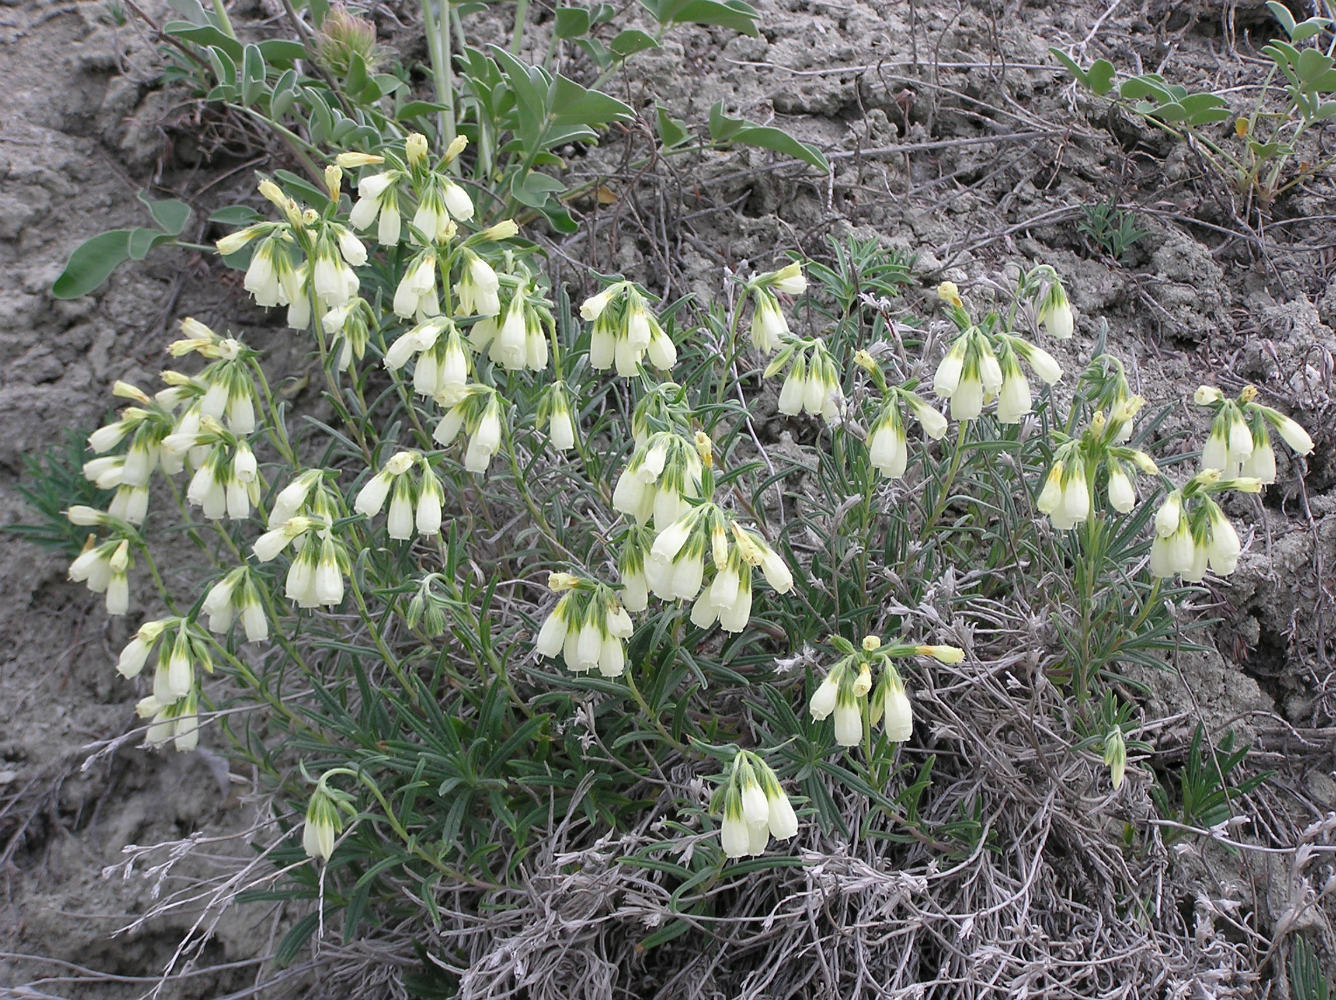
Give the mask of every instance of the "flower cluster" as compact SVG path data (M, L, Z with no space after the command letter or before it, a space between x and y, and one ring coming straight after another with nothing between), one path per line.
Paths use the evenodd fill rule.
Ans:
M884 721L887 740L903 743L912 734L912 711L905 684L892 660L912 656L928 656L945 663L961 663L964 656L963 651L954 646L897 644L883 647L879 636L866 636L858 649L842 637L832 636L830 642L844 655L830 669L810 700L809 710L814 721L820 721L833 714L836 743L842 746L857 746L864 737L864 698L869 726ZM880 670L880 677L874 691L872 675L875 668Z
M108 615L125 615L129 609L129 590L128 573L133 564L127 538L114 536L110 539L99 543L95 536L90 535L81 553L72 562L68 570L68 577L71 581L84 583L91 592L105 595L105 606Z
M465 392L472 366L463 338L451 319L436 315L420 323L398 337L385 352L383 363L389 371L398 371L411 359L415 359L413 377L414 392L433 399L442 405L452 406L460 400Z
M270 562L292 545L296 549L285 581L285 595L301 608L332 607L342 603L344 595L344 576L350 564L345 546L334 534L329 519L298 515L283 521L260 536L252 546L253 555L261 562Z
M727 777L715 797L714 809L721 813L721 845L726 857L732 859L763 854L770 838L786 841L796 834L798 827L797 816L773 769L758 754L739 749L735 754Z
M402 157L392 151L383 154L343 153L336 158L337 165L347 169L385 165L382 170L362 176L357 185L358 198L349 214L349 222L356 230L364 230L377 223L377 242L384 246L396 246L402 238L401 196L415 198L417 203L410 225L413 242L423 245L441 242L454 237L454 221L464 222L473 218L474 206L467 192L445 173L445 168L463 152L467 145L466 137L456 136L436 164L429 164L427 139L418 132L406 137ZM400 192L406 184L408 192Z
M648 605L650 572L651 568L656 575L661 571L661 566L654 560L651 551L655 536L653 530L640 525L631 525L625 534L618 558L618 570L622 585L621 598L624 607L629 611L637 613L645 610Z
M1150 553L1150 571L1153 576L1165 578L1177 575L1189 582L1201 581L1208 567L1221 577L1234 572L1242 549L1238 534L1211 495L1228 490L1250 493L1259 493L1263 485L1257 477L1224 479L1217 469L1208 469L1196 475L1180 489L1171 491L1158 509L1155 518L1155 534Z
M501 396L494 388L477 383L465 387L463 393L444 414L433 432L433 439L444 447L449 447L462 430L468 437L463 463L466 470L475 473L485 472L493 456L500 447L503 433Z
M418 451L401 451L390 457L381 470L368 479L355 498L352 510L369 518L376 517L389 499L386 527L389 537L398 540L409 540L415 531L425 537L439 534L443 516L444 494L440 481L427 458ZM416 468L419 479L415 483L408 472Z
M109 614L128 612L128 570L132 562L129 542L130 526L142 524L148 511L150 479L155 468L170 476L191 469L193 473L184 493L209 519L247 517L261 490L257 461L245 437L256 429L255 392L250 365L251 353L235 339L222 337L190 317L181 322L182 337L169 346L174 357L195 353L209 361L196 377L169 370L162 375L167 385L152 397L132 384L117 381L112 393L134 403L89 436L89 447L97 456L84 463L83 474L100 488L115 491L105 513L78 505L67 514L77 524L110 529L110 538L100 542L91 536L84 552L70 565L69 576L97 593L106 593Z
M658 532L643 568L650 591L663 600L694 600L690 620L700 628L708 628L717 621L724 630L736 633L744 629L750 617L752 602L752 569L759 568L772 588L781 595L793 590L793 576L782 558L755 532L743 527L712 501L693 507ZM708 585L704 585L707 551L715 572Z
M547 584L551 590L562 594L537 633L535 648L542 656L553 657L561 655L568 669L574 672L587 672L597 669L605 677L619 677L625 670L625 642L633 634L633 624L625 608L614 592L606 585L564 573L552 573Z
M908 464L908 445L905 420L905 412L918 422L930 439L939 440L944 436L948 426L946 418L905 386L889 386L881 368L868 352L860 350L854 356L854 362L871 374L883 396L883 403L868 427L866 443L870 462L885 478L896 479L903 475Z
M1028 295L1033 308L1036 326L1045 328L1049 335L1057 339L1071 339L1075 328L1075 317L1064 288L1055 270L1050 265L1038 265L1022 278L1020 291L1023 296Z
M151 693L137 704L136 711L140 717L151 719L145 738L150 744L159 745L171 740L178 751L192 750L197 746L199 728L196 666L208 673L213 669L207 638L195 632L185 619L163 618L144 623L120 654L116 670L128 679L139 676L156 646L158 652Z
M546 389L540 399L536 414L536 421L539 427L546 425L550 445L558 452L568 451L576 445L576 429L566 385L562 380L556 380Z
M824 344L816 339L792 340L783 347L764 372L764 377L772 378L783 370L786 374L780 391L777 407L780 413L793 416L803 413L821 417L831 426L841 422L844 398L839 367Z
M343 829L343 813L356 814L349 795L336 789L328 783L334 775L351 773L347 769L335 768L322 775L309 799L303 827L302 846L307 855L314 859L327 861L333 853L336 839Z
M807 290L807 279L802 273L801 266L795 261L777 271L759 274L746 283L746 291L750 293L753 301L753 312L749 338L756 349L767 355L781 348L785 339L790 336L790 329L782 311L776 293L792 296L802 295Z
M1093 510L1092 493L1101 470L1105 478L1107 499L1111 508L1120 513L1129 513L1136 504L1135 473L1157 476L1160 470L1147 453L1117 442L1123 440L1143 402L1140 397L1134 396L1126 400L1107 417L1098 410L1081 436L1064 442L1055 449L1054 458L1036 502L1036 509L1048 516L1056 530L1066 530L1087 522Z
M253 504L258 503L261 486L258 475L258 463L247 442L228 431L211 417L204 417L198 431L192 434L177 432L167 438L168 448L187 450L200 457L191 459L195 470L185 492L190 504L201 508L204 516L212 521L226 517L236 520L249 517Z
M656 526L665 526L675 521L690 509L690 501L701 498L703 466L695 442L670 429L651 433L638 443L628 463L615 484L612 500L613 509L632 517L642 525L651 521Z
M1217 387L1200 386L1194 395L1194 403L1212 409L1214 415L1209 434L1201 454L1201 470L1216 469L1226 478L1255 477L1265 485L1276 481L1276 463L1270 433L1274 429L1290 448L1303 457L1310 454L1315 446L1312 439L1296 421L1274 409L1256 402L1257 389L1247 385L1235 400L1227 399Z
M972 322L956 284L948 281L938 286L937 294L959 332L936 369L933 381L934 393L950 403L951 416L959 421L977 418L987 402L997 399L996 418L1001 424L1016 424L1031 411L1033 402L1031 387L1020 365L1023 360L1045 384L1054 385L1062 376L1061 367L1047 351L1012 333L997 328L1001 321L996 313L989 313L980 326ZM1022 278L1017 293L1021 297L1040 295L1046 300L1060 296L1066 313L1040 310L1049 333L1060 338L1071 337L1071 317L1062 288L1051 268L1042 265ZM1052 277L1050 285L1044 275Z
M967 420L978 417L989 400L997 398L996 418L1002 424L1016 424L1032 410L1032 393L1018 361L1023 360L1050 386L1061 378L1062 372L1055 359L1045 351L1019 337L1004 333L989 335L980 327L970 325L957 337L936 369L933 381L934 393L950 403L952 419Z
M369 340L370 328L374 320L370 304L360 297L354 297L347 303L326 312L321 321L325 331L331 337L331 347L334 351L336 369L343 371L352 371L354 361L360 362L364 357Z
M254 576L249 567L241 566L230 571L206 593L201 606L202 612L208 616L207 627L212 632L222 634L228 631L239 615L247 642L259 642L268 638L268 622Z
M590 335L589 362L594 369L602 371L615 366L618 376L629 378L637 375L645 357L657 370L666 371L675 366L677 359L676 346L648 308L643 294L630 282L620 280L582 302L580 309L582 318L593 323Z
M470 343L480 352L486 351L491 362L509 371L529 370L540 371L546 369L549 360L548 335L554 326L554 318L545 300L529 297L537 292L533 288L518 287L503 311L496 315L484 317L473 325L469 334Z
M331 217L338 203L342 169L333 165L326 170L325 179L330 198L325 213L301 207L270 179L260 181L259 193L278 208L287 221L259 223L219 239L217 246L222 255L232 255L257 240L242 284L260 306L287 306L287 326L304 330L310 325L313 304L318 307L320 315L349 303L356 296L361 284L354 268L364 265L368 256L365 247L352 231Z

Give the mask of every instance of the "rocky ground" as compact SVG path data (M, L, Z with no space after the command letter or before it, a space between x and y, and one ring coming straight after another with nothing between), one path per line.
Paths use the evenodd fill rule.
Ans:
M642 60L622 96L639 109L656 97L687 121L701 120L715 99L757 121L774 120L825 151L837 169L829 180L753 150L660 169L615 207L599 210L565 250L601 271L634 273L652 287L715 289L720 268L792 248L821 256L826 235L856 230L918 253L916 300L926 313L937 281L993 281L1014 261L1048 261L1068 280L1084 347L1102 334L1128 362L1139 390L1156 404L1187 397L1204 380L1234 391L1247 381L1312 429L1318 449L1259 502L1238 507L1257 528L1238 574L1214 591L1217 652L1181 658L1177 671L1149 676L1157 744L1181 747L1199 718L1216 735L1232 727L1286 783L1254 824L1259 835L1287 844L1336 809L1332 754L1336 698L1330 663L1336 594L1336 443L1332 387L1336 353L1336 200L1330 171L1297 187L1259 216L1207 180L1184 148L1073 88L1046 52L1051 45L1217 87L1243 103L1261 78L1257 48L1272 32L1262 3L1038 3L968 0L957 5L766 0L761 37L745 39L717 29L683 29ZM121 269L93 296L62 302L48 293L70 250L98 231L146 221L137 193L187 198L198 210L185 236L204 241L207 211L239 196L256 165L234 149L212 149L195 107L161 86L152 36L135 17L117 25L112 6L97 0L8 0L0 6L0 78L8 83L0 124L0 328L0 523L32 520L16 489L26 458L103 418L114 378L150 383L170 324L188 313L216 323L256 321L215 261L168 249ZM111 670L125 625L108 623L96 599L65 581L65 561L9 537L0 551L0 704L8 721L0 730L0 996L134 997L151 988L198 912L190 907L117 937L164 887L147 867L119 871L128 845L217 837L217 854L233 852L249 822L245 779L209 750L179 757L106 744L131 728L137 691ZM1320 850L1307 867L1281 856L1254 873L1255 926L1268 934L1306 927L1335 954L1329 907L1309 905L1334 871ZM198 965L213 970L171 983L163 996L218 996L257 981L253 961L273 951L272 924L249 913L224 915ZM1078 230L1090 207L1114 198L1147 233L1119 262ZM381 29L412 57L416 4L378 4ZM668 240L655 227L655 203L683 204L692 221ZM623 190L611 148L572 165ZM1203 856L1201 899L1214 899L1229 863ZM1188 405L1176 406L1165 430L1204 426ZM235 17L261 19L281 6L235 3ZM297 976L263 995L296 991ZM1331 830L1311 835L1330 852Z

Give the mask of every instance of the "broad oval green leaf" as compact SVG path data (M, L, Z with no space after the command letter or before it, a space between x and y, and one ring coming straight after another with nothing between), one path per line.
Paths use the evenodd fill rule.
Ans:
M265 220L262 216L249 206L235 205L218 209L209 216L209 221L226 226L243 226Z
M727 27L752 37L758 35L756 24L760 16L757 10L741 0L660 0L656 3L645 3L641 3L664 25L676 23L689 23Z
M575 7L564 7L556 10L554 29L555 36L560 39L568 39L586 35L590 28L590 18L589 11L583 8Z
M51 291L56 298L65 299L77 298L87 294L101 285L117 266L130 258L129 243L133 230L122 229L104 232L86 241L73 251L64 268L53 284Z
M826 173L830 173L830 166L823 154L813 146L801 142L779 128L759 125L742 119L731 118L723 113L722 102L717 102L711 109L709 117L709 132L711 139L720 144L739 143L779 152L809 164Z
M170 241L174 238L159 230L142 227L138 227L131 231L127 244L127 248L130 259L137 261L145 259L151 250L162 243Z
M1115 73L1115 68L1109 60L1101 58L1093 62L1087 74L1089 87L1095 93L1102 96L1112 90Z
M688 139L689 135L685 122L672 117L668 112L667 108L660 104L657 108L658 133L663 148L670 149L682 144Z
M810 164L826 174L830 174L830 165L824 156L816 147L800 141L778 128L766 126L751 126L741 130L733 137L733 142L772 150Z
M1207 124L1225 120L1231 115L1229 107L1223 99L1213 94L1203 93L1188 96L1178 102L1185 112L1187 123L1195 125Z
M1293 37L1296 22L1288 8L1277 0L1267 0L1266 6L1281 25L1289 37Z
M1188 114L1185 108L1177 102L1171 101L1156 105L1148 114L1167 122L1175 122L1186 121Z
M1147 74L1125 80L1120 88L1121 96L1130 100L1149 99L1157 103L1166 103L1172 100L1172 96L1170 92L1164 85L1162 78Z
M219 85L223 87L232 87L236 85L237 79L237 70L235 61L225 49L218 47L210 47L207 52L208 57Z
M1084 85L1090 86L1089 74L1079 66L1073 58L1065 52L1055 47L1049 47L1049 53L1061 63L1075 79Z
M223 50L234 62L242 58L243 46L239 41L212 25L196 25L183 21L172 21L163 26L163 33L174 38L194 43L209 48L217 48Z
M258 49L267 63L275 68L290 69L295 61L307 58L306 48L300 43L283 39L270 39L257 43Z
M542 173L531 171L522 178L518 175L513 176L511 184L511 193L516 200L529 207L541 209L547 204L552 194L565 190L565 184Z
M620 58L624 59L639 52L660 47L658 42L654 38L642 31L635 29L628 29L619 33L612 41L609 46L610 50Z
M1297 72L1300 80L1305 89L1310 89L1330 70L1336 62L1332 57L1312 48L1302 50L1300 54L1297 66Z
M180 234L188 221L192 211L189 205L177 199L149 200L142 191L139 196L141 202L145 204L157 225L172 237Z
M616 121L627 121L634 117L634 110L622 102L600 91L587 89L563 76L557 76L552 84L550 100L551 121L555 125L581 124L594 128L603 127Z
M397 120L402 121L432 115L447 110L447 105L426 101L416 100L405 103L397 112L395 116Z

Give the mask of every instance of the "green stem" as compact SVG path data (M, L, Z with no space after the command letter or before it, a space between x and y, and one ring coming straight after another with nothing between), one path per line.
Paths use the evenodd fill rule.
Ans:
M416 689L408 683L408 679L398 659L385 642L381 625L374 621L357 579L356 572L349 572L350 587L359 611L359 616L369 631L376 647L386 665L402 688L416 703L417 698Z
M394 832L403 842L408 852L446 876L477 888L494 890L500 887L473 878L444 863L439 857L426 851L418 842L418 838L409 832L395 815L383 793L370 777L361 770L341 767L332 769L321 776L321 783L333 775L345 774L356 778L368 789L381 807L383 816Z
M511 53L517 57L520 55L529 0L517 0L517 5L511 45Z
M561 541L557 536L548 520L533 498L519 464L515 437L509 421L504 421L505 448L509 462L515 487L534 522L555 551L559 552L562 557L578 564L580 562Z
M266 436L285 462L295 471L300 468L297 457L288 436L285 423L282 419L264 372L257 359L253 357L248 362L262 391L265 406L269 419L266 423Z
M951 463L941 484L938 497L930 516L925 522L920 535L919 543L925 542L949 501L954 480L962 463L965 438L971 421L960 421L954 445Z
M692 752L672 735L663 724L657 712L653 711L635 684L633 673L629 669L625 674L628 690L634 700L644 715L652 724L664 740L685 756L691 756Z
M212 6L219 23L218 26L226 35L233 39L237 38L235 31L226 10L224 0L213 0Z
M364 420L357 420L346 406L335 373L335 369L331 361L328 344L320 313L321 307L313 291L309 291L312 327L315 332L321 367L324 374L330 403L335 409L340 419L351 429L368 467L373 465L373 450L365 434Z
M435 90L438 103L442 105L439 142L443 145L454 137L456 129L451 63L452 56L449 19L451 14L448 2L442 4L446 16L438 19L431 0L422 0L422 9Z
M1082 564L1079 601L1081 606L1081 662L1073 665L1072 676L1078 703L1084 706L1089 696L1089 685L1088 666L1091 660L1091 637L1093 629L1093 605L1097 555L1097 517L1088 517L1082 528ZM1088 477L1087 484L1094 481Z
M324 171L317 167L312 157L322 155L319 149L286 127L253 108L238 104L229 103L225 105L228 109L249 115L274 131L285 143L314 183L322 187L324 183Z
M721 353L722 367L716 393L716 404L720 406L724 403L729 384L729 376L736 361L738 353L737 342L737 332L742 310L740 301L733 310L728 323L724 348Z

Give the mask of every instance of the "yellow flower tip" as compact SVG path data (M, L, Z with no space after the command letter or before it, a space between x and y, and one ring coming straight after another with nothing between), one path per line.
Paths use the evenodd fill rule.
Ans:
M1142 472L1148 475L1158 475L1159 471L1158 467L1153 458L1143 451L1137 450L1132 453L1132 460Z
M705 432L697 430L694 435L694 441L695 447L704 465L708 468L712 467L712 441Z
M270 179L266 178L259 183L258 190L261 195L277 207L281 209L286 209L287 198L277 184Z
M1222 477L1222 471L1217 469L1205 469L1194 477L1197 482L1201 485L1206 486L1212 485L1219 482Z
M411 133L405 141L405 157L411 166L425 161L428 153L428 145L426 137L420 133Z
M938 299L959 308L963 308L963 301L959 293L958 287L955 282L947 281L943 281L937 288L936 292Z
M384 162L384 157L380 155L357 152L343 152L336 157L336 164L345 169L353 169L366 166L378 165Z
M1131 420L1140 410L1145 404L1145 398L1138 394L1130 396L1119 404L1118 411L1124 420Z
M1246 385L1241 391L1238 398L1241 403L1246 403L1254 401L1258 394L1258 389L1252 385Z
M447 148L445 155L446 162L451 162L459 156L468 145L468 140L466 136L462 135L457 135L451 142Z
M411 450L396 452L385 464L385 470L389 475L398 476L404 474L415 464L420 457L420 452Z
M1102 411L1096 411L1091 420L1091 426L1096 434L1101 433L1107 425L1107 419Z
M549 574L548 583L548 588L554 592L562 592L572 590L578 583L580 579L572 574L562 572L553 572Z
M856 351L853 357L853 362L871 373L876 367L876 362L866 350L861 349Z
M1233 480L1231 485L1236 490L1243 493L1255 494L1260 493L1263 485L1262 480L1257 477L1242 477Z
M497 223L478 234L480 238L490 241L498 241L511 238L518 234L519 228L516 222L511 218Z
M337 200L341 191L342 169L336 164L332 164L325 167L324 172L324 181L332 199Z
M214 332L203 323L192 317L186 317L180 321L180 328L183 335L188 339L212 340L215 336Z
M114 397L134 400L142 404L149 404L150 398L142 390L130 383L118 380L114 383L112 391Z
M956 647L947 645L925 645L916 647L915 652L919 655L929 656L947 664L957 664L964 661L964 651Z
M196 352L205 353L205 349L210 346L211 341L204 339L181 339L172 342L168 345L167 352L171 357L178 358Z
M869 635L864 637L861 644L862 648L865 652L873 652L880 648L882 644L881 639L874 635Z
M871 672L868 664L864 663L860 665L858 673L852 685L852 691L855 696L860 698L865 696L871 691L872 685L872 681Z

